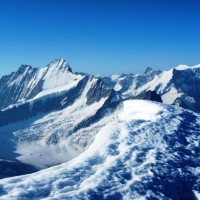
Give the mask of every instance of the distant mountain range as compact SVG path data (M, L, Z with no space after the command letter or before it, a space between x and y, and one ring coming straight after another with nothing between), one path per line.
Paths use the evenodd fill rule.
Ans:
M95 76L84 73L74 72L64 59L56 59L44 68L33 68L27 65L22 65L17 71L5 76L0 79L0 178L11 177L7 179L0 180L0 199L24 198L53 199L128 199L132 197L136 199L144 197L167 199L194 199L200 194L199 175L200 160L199 149L200 141L198 132L200 125L200 65L190 67L182 65L168 71L156 71L151 68L147 68L144 74L114 75L107 77ZM14 193L13 185L21 192ZM37 181L43 191L38 192ZM30 174L13 178L12 176ZM36 173L32 173L44 169L46 169ZM174 191L170 190L171 186Z
M104 82L117 91L121 92L124 96L129 97L134 97L140 95L145 92L149 90L157 92L161 97L164 103L165 103L182 107L196 112L200 112L200 65L192 66L190 67L185 65L181 65L175 68L165 71L156 71L149 67L145 70L144 74L133 74L125 75L127 74L117 75L113 75L109 77L103 77Z
M192 66L181 65L175 68L165 71L156 71L149 67L145 70L144 74L129 74L113 75L109 77L94 77L104 83L106 86L119 92L119 94L125 98L129 97L134 98L148 91L153 91L160 95L164 103L175 105L197 112L200 112L200 65ZM83 73L73 73L71 68L67 62L63 59L56 59L44 68L33 68L28 65L22 65L17 71L10 74L11 75L3 76L0 80L0 109L2 110L7 108L7 107L17 103L22 103L26 101L36 99L43 96L46 96L68 90L68 88L81 83L80 81L84 82L85 78L82 77L93 77L93 76Z

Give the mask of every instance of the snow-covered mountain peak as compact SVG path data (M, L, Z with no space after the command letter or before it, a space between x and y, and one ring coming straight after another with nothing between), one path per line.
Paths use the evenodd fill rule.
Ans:
M195 69L199 68L200 70L200 64L192 66L185 65L181 64L182 65L178 65L178 66L174 68L177 70L184 70L191 69Z
M147 67L144 73L144 74L148 74L154 71L152 67Z
M185 65L181 65L183 64L179 65L176 67L174 68L177 70L184 70L189 68L189 66Z
M144 70L144 75L153 75L157 74L158 75L162 73L162 71L160 70L155 70L151 67L147 67L145 71Z
M57 71L59 70L64 72L65 71L71 72L72 74L72 70L69 64L62 58L57 58L59 59L55 59L48 65L47 66L48 68L52 70L52 69L56 71Z
M19 73L19 71L22 72L26 71L28 69L32 69L32 66L24 64L23 64L19 67L18 71Z
M58 87L75 83L78 78L80 80L82 76L81 75L77 75L72 73L72 70L69 65L65 60L61 58L62 59L56 59L51 62L47 67L47 71L43 78L44 83L43 84L43 89L46 90L50 89L54 89Z
M2 77L0 80L0 92L1 96L0 103L0 110L5 109L9 106L21 102L25 102L25 101L52 94L57 94L63 91L69 90L77 85L80 80L84 77L84 75L74 74L71 68L67 62L62 58L55 59L49 64L43 68L34 68L29 65L23 65L15 72L7 76Z

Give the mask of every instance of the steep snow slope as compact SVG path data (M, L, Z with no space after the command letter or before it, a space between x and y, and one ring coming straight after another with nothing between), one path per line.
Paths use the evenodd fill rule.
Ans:
M137 96L144 92L149 90L157 92L161 96L164 103L177 105L200 113L200 65L192 66L190 67L185 65L181 65L171 70L160 72L162 71L155 71L148 67L144 74L134 75L135 74L117 76L116 75L109 77L104 78L104 81L110 86L114 88L114 89L123 93L125 97L133 96Z
M0 199L103 199L187 199L194 199L199 198L200 188L200 159L199 142L200 116L192 112L179 108L158 103L148 102L140 100L130 100L124 102L124 105L119 112L118 117L106 124L99 130L92 144L81 155L66 163L53 167L49 168L33 174L0 180Z

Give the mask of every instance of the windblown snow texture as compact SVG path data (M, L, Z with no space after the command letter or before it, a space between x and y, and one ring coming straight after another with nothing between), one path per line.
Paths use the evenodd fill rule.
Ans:
M199 197L200 189L200 157L199 144L200 116L192 112L172 106L139 100L130 100L125 102L118 115L118 119L114 120L103 127L97 134L93 143L79 156L68 162L33 174L0 180L0 199L178 199L195 199Z

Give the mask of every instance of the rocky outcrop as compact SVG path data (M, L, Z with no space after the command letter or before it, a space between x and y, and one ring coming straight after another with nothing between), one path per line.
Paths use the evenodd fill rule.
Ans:
M29 174L37 171L37 169L32 166L22 163L18 161L14 161L4 160L0 159L0 179L3 178L5 178L13 176L17 176L27 174Z
M96 82L93 83L86 96L87 96L87 104L90 105L95 102L97 102L101 100L102 98L106 98L107 97L111 94L112 90L112 89L107 86L102 80L98 78Z
M154 91L149 90L149 91L144 92L141 94L137 96L132 98L133 99L137 99L148 100L153 101L162 102L162 100L159 94L158 94Z

